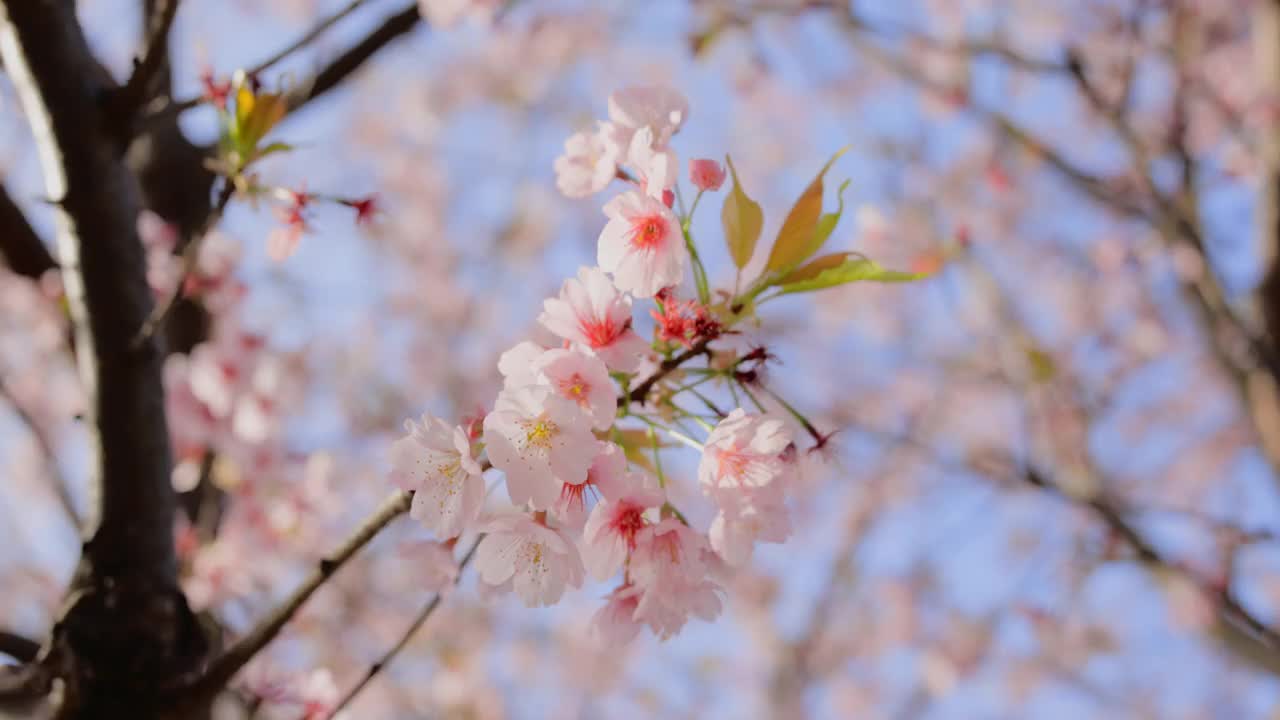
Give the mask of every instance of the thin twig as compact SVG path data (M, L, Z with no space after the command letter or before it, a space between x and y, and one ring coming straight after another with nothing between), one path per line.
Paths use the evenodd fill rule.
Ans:
M9 402L18 418L27 426L42 454L44 463L48 470L55 494L69 521L73 527L80 529L80 519L71 495L67 479L61 470L53 444L36 419L21 403L1 377L0 379L0 396Z
M662 362L657 370L650 376L634 388L624 397L620 399L621 404L625 405L632 402L644 403L649 393L655 385L685 362L699 355L706 353L712 337L700 340L684 351Z
M235 184L228 179L224 179L219 195L211 211L200 228L189 240L181 255L181 269L174 288L164 302L155 307L133 341L133 347L140 347L149 340L165 322L183 293L188 279L197 264L204 238L210 233L220 220L235 190Z
M290 93L288 107L290 113L339 85L363 66L366 61L392 41L408 33L422 20L418 2L414 1L407 4L404 8L390 16L364 38L336 57L318 72L310 81Z
M160 4L154 16L145 41L142 57L136 61L133 72L123 87L119 91L120 107L130 120L145 100L153 80L161 71L168 59L168 39L180 0L159 0Z
M380 507L360 525L358 529L333 552L320 560L310 576L277 608L209 665L207 670L186 689L199 697L211 696L221 690L245 664L274 639L310 597L358 552L394 520L408 511L412 497L412 492L397 491L386 499Z
M292 43L259 63L245 71L250 75L257 75L264 72L296 52L304 48L338 22L359 8L366 0L351 0L348 4L338 11L323 19Z
M409 32L422 20L418 3L412 2L387 18L362 39L325 65L309 80L298 85L290 94L288 102L288 112L293 112L307 103L341 84L346 78L362 67L367 60L392 41ZM252 68L251 72L262 72L322 33L327 27L358 6L360 2L353 2L336 15L321 23L318 31L314 28L298 42ZM171 103L156 112L148 121L159 121L200 105L204 102L204 97L195 97Z
M332 718L352 702L357 695L402 651L435 611L442 601L443 593L436 593L412 621L396 643L368 668L363 676L333 707L327 717ZM484 535L480 535L459 563L458 570L459 577L472 559ZM453 582L457 583L458 577Z

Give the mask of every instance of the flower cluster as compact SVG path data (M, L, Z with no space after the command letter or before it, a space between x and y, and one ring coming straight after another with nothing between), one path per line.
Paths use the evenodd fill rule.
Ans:
M654 415L633 408L632 387L651 387L673 370L672 350L720 337L735 320L727 306L677 300L676 293L695 259L687 242L687 221L673 211L677 161L670 143L689 113L685 99L669 88L646 87L623 90L609 99L609 120L570 138L556 165L559 187L570 197L601 192L616 177L629 186L603 206L606 222L598 241L598 267L584 267L544 303L538 322L561 342L550 348L526 340L505 352L497 362L504 386L477 431L430 416L407 423L407 434L391 446L392 479L413 494L411 514L444 541L470 530L485 533L475 554L480 582L489 592L511 590L528 606L549 606L590 578L618 581L592 625L606 641L629 641L645 626L664 639L679 631L690 617L712 620L720 612L723 590L716 576L749 557L755 541L781 542L789 533L784 494L792 470L790 436L783 422L737 409L714 424L690 414L710 432L704 446ZM697 530L671 501L661 464L642 461L644 450L660 451L659 433L703 449L698 474L703 491L718 511L708 530ZM726 174L716 162L703 159L691 164L691 180L700 192L718 190ZM486 513L484 472L490 467L502 473L509 509ZM633 303L653 298L657 323L651 343L633 328Z

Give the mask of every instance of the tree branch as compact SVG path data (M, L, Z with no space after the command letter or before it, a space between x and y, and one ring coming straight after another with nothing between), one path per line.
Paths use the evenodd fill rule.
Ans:
M421 19L419 5L416 1L410 3L400 11L390 16L367 36L324 66L310 81L290 93L288 104L291 113L314 99L333 89L362 67L365 62L389 43L411 31Z
M312 100L335 88L363 66L366 61L388 44L411 31L422 20L418 4L413 1L399 11L388 17L365 37L326 64L307 81L300 84L291 91L288 100L289 112L296 111ZM319 23L295 42L250 69L251 73L263 72L311 42L338 21L362 4L362 0L353 0L350 4ZM193 97L184 100L172 102L147 118L147 123L159 123L205 102L203 97Z
M624 397L620 399L620 404L625 405L632 402L644 403L648 395L655 385L685 362L699 355L706 353L712 338L706 338L699 341L684 351L663 361L657 370L633 389Z
M1256 244L1264 266L1264 278L1256 294L1255 303L1273 347L1280 344L1280 133L1274 129L1260 138L1259 149L1262 162L1262 186L1258 189L1256 219ZM1263 0L1255 5L1253 27L1259 97L1275 98L1280 91L1280 0ZM1275 377L1280 382L1280 372Z
M0 377L0 396L7 400L20 420L27 426L40 451L56 496L72 526L78 529L80 525L79 514L76 510L67 479L62 472L58 461L58 457L52 442L35 417L22 406L18 399L10 390L4 379Z
M292 43L245 71L250 75L257 75L264 72L296 52L306 47L338 22L359 8L366 0L350 0L346 6L318 22L309 30Z
M273 640L311 596L318 589L356 554L394 520L408 511L413 493L400 491L393 494L345 541L334 551L320 560L310 576L284 602L214 661L187 689L198 696L211 696L221 689L261 650Z
M42 240L32 227L20 209L5 190L0 187L0 254L13 272L32 279L39 279L46 271L57 268L57 263Z
M399 654L435 611L442 601L443 593L436 593L432 598L419 612L408 626L397 642L372 664L361 678L332 708L326 717L331 718L336 716L353 701L358 694ZM484 535L478 537L458 565L458 576L454 580L455 585L462 572L471 561Z
M124 86L116 92L117 109L125 127L131 124L138 110L147 99L155 94L157 81L163 77L168 61L168 42L170 33L180 0L156 0L154 6L149 8L142 56L135 60L133 72Z
M1087 498L1080 498L1067 494L1043 471L1034 467L1026 467L1020 478L1030 485L1087 508L1113 532L1132 548L1143 563L1182 575L1188 574L1181 565L1165 557L1158 548L1147 540L1136 527L1127 520L1126 514L1120 507L1100 493ZM1269 656L1271 663L1280 662L1280 634L1241 605L1228 584L1218 589L1205 588L1202 580L1192 577L1193 581L1217 600L1217 619L1231 628L1244 632Z
M16 633L0 630L0 654L7 655L21 663L30 663L35 660L41 646L39 642Z
M970 109L1000 132L1049 164L1059 175L1088 197L1126 217L1148 222L1159 234L1169 248L1184 248L1205 260L1205 268L1210 268L1198 219L1186 211L1195 203L1175 203L1161 193L1150 176L1149 153L1123 115L1122 106L1109 105L1089 80L1079 54L1068 52L1068 76L1073 78L1087 103L1108 122L1130 153L1137 174L1150 203L1135 202L1116 190L1115 184L1077 168L1052 147L1001 114L970 104ZM1280 318L1269 334L1262 334L1234 312L1212 270L1208 270L1183 282L1183 289L1204 330L1209 351L1232 380L1248 413L1261 447L1273 468L1280 472L1280 353L1272 338L1280 337ZM845 25L855 46L870 58L907 81L929 91L944 93L948 91L901 57L866 39L876 31L846 8L844 12ZM1262 304L1280 308L1280 250L1276 251L1277 260L1269 265L1274 282L1264 281L1260 295L1275 298ZM1280 239L1280 222L1274 234ZM1278 0L1268 0L1267 5L1274 6ZM1280 208L1280 190L1276 202Z
M42 666L35 663L14 667L0 665L0 711L12 712L17 717L37 717L35 709L51 689L52 683L50 673Z

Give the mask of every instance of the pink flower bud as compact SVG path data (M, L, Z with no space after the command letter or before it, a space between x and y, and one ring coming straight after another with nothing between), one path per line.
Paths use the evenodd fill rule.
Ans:
M716 191L721 187L726 177L724 167L712 159L691 159L690 164L690 180L699 190L708 191Z

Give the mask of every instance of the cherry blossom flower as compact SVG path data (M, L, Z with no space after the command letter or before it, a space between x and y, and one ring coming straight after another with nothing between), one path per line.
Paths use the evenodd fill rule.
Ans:
M370 195L362 198L346 199L339 200L339 203L355 210L356 214L355 221L357 225L371 225L381 210L381 207L376 195Z
M485 536L477 549L476 564L482 581L491 586L504 586L508 583L525 604L531 607L552 605L559 600L567 587L580 587L584 578L584 569L575 544L563 531L550 528L526 514L511 513L495 517L484 525Z
M680 129L688 115L689 109L688 102L681 93L669 87L653 85L628 87L612 94L607 102L613 141L621 148L629 148L634 133L643 127L651 130L655 147L664 148L676 132Z
M687 252L677 218L662 202L636 191L629 191L610 200L603 208L609 221L599 237L598 261L601 268L612 274L617 287L638 297L651 297L666 287L678 284L683 277L687 260Z
M320 668L307 673L293 673L283 671L263 660L256 661L246 669L241 689L265 704L276 706L289 706L300 720L318 720L331 717L330 713L339 700L340 692L329 669ZM340 720L348 716L344 713L336 716L334 720ZM276 714L266 711L269 716L276 718Z
M562 484L560 496L552 508L558 520L568 527L581 529L587 519L587 502L588 492L593 491L606 498L622 496L626 486L626 462L624 454L618 446L612 443L600 441L597 444L597 452L585 477L581 482L566 482Z
M593 616L590 627L590 634L604 647L618 647L630 643L640 631L642 624L634 620L642 589L630 584L625 584L614 589L606 599L606 604Z
M137 222L138 234L146 253L146 273L148 284L156 298L166 297L172 293L176 287L181 275L181 260L173 254L177 239L177 229L152 212L144 209L139 215Z
M448 539L459 535L468 523L475 519L483 502L485 491L481 469L472 456L470 442L463 428L450 425L440 419L428 415L423 417L421 424L407 421L406 428L409 434L394 443L391 450L393 480L403 489L415 491L410 513L412 517L422 522L439 537Z
M592 349L601 357L610 369L622 372L634 372L647 345L632 329L632 304L630 299L618 292L610 279L598 268L581 267L576 278L566 279L557 298L546 299L538 322L557 336Z
M214 105L218 109L225 112L232 85L231 80L217 81L214 76L211 69L205 68L200 75L200 79L203 92L202 98Z
M277 209L277 214L284 226L272 231L267 240L268 257L277 262L282 262L290 257L296 250L304 233L308 232L310 228L307 212L314 198L311 194L301 191L285 190L288 206Z
M498 362L498 368L504 379L504 388L511 389L537 384L538 375L534 365L547 349L531 341L522 341L500 355Z
M678 170L678 162L674 151L669 148L658 148L654 146L653 130L644 126L633 135L627 154L627 161L636 171L641 188L646 194L662 201L665 194L673 188L676 182ZM663 202L670 208L670 202Z
M596 451L596 440L591 431L591 419L577 404L565 399L546 386L530 386L506 391L500 394L494 411L484 421L484 438L491 463L506 474L506 485L512 502L520 507L529 502L537 509L548 509L556 500L563 483L576 482L585 477Z
M749 504L737 509L721 509L708 530L711 548L729 565L737 567L743 565L751 558L755 542L783 543L790 536L791 526L786 507L782 502L762 502Z
M689 166L690 180L700 191L717 191L723 184L726 178L726 171L719 163L711 159L700 158L691 160Z
M713 429L705 444L699 467L699 479L704 493L721 496L763 487L773 482L785 473L787 465L780 456L791 441L791 435L781 420L746 414L740 407L732 412Z
M601 580L607 579L620 569L628 554L636 550L640 532L650 524L643 515L647 510L661 506L665 499L663 493L655 489L641 487L636 483L637 487L621 497L604 500L594 508L583 531L585 563L592 576Z
M604 362L588 349L575 348L547 350L533 362L533 370L562 397L578 405L591 417L594 429L606 430L613 424L617 410L617 392Z
M414 566L413 572L422 579L415 585L424 592L443 593L453 589L459 573L459 568L452 549L455 540L449 542L427 541L414 542L405 546L403 550L404 560Z
M673 291L665 289L655 297L662 302L661 311L657 309L651 310L651 315L657 324L655 330L658 338L664 341L678 343L689 348L698 341L715 339L725 332L722 323L712 315L706 307L695 300L681 302Z
M554 165L557 187L566 197L575 198L585 197L603 191L617 174L618 148L607 137L608 126L602 123L594 132L581 131L571 136L565 141L563 154L556 159Z
M706 620L714 619L721 611L720 586L708 578L709 567L703 557L711 553L706 539L675 518L667 518L657 524L645 528L639 533L629 568L632 581L644 590L633 618L649 625L652 631L662 639L668 638L680 630L691 615Z

